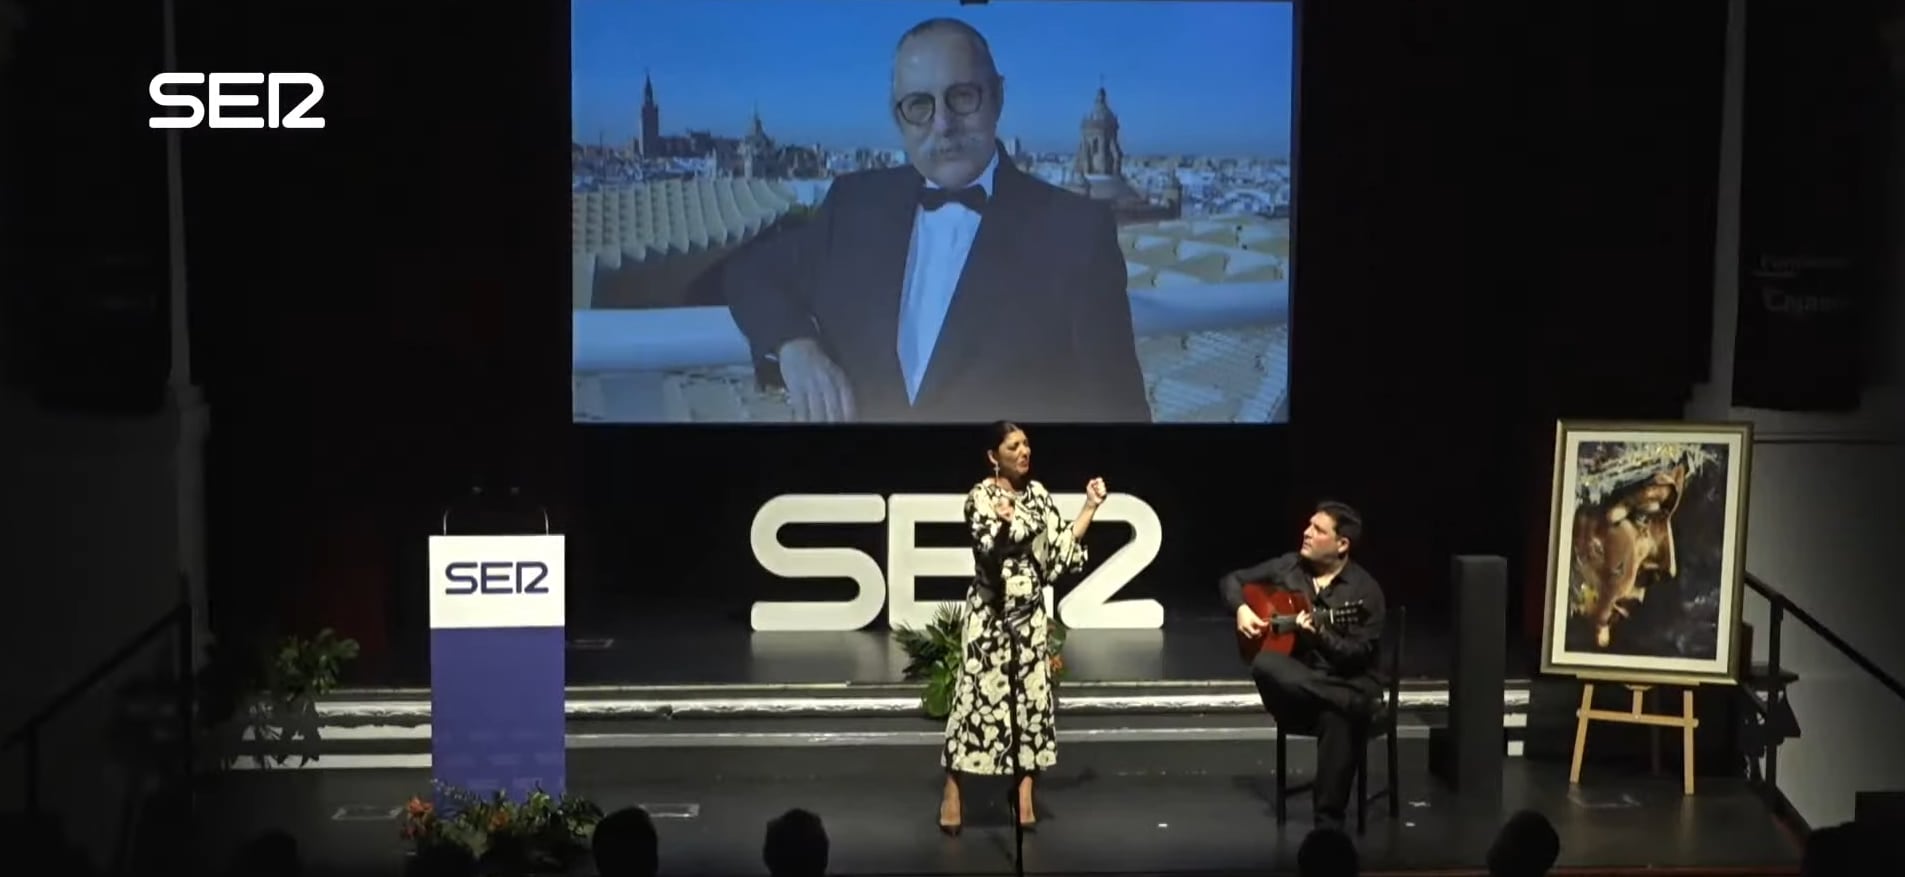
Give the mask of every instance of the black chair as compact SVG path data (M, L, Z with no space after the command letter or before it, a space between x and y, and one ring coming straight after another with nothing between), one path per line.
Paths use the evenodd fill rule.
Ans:
M1368 806L1374 801L1387 798L1389 818L1396 819L1400 817L1400 799L1396 788L1399 762L1397 726L1400 700L1400 657L1402 653L1406 608L1398 606L1389 610L1380 646L1379 662L1388 681L1382 706L1369 721L1358 725L1354 745L1356 753L1356 829L1359 834L1364 833ZM1310 791L1315 784L1311 781L1289 786L1286 773L1287 733L1280 723L1276 729L1276 819L1279 826L1287 822L1287 801L1292 796ZM1387 769L1385 786L1372 795L1368 789L1368 745L1377 738L1384 740Z

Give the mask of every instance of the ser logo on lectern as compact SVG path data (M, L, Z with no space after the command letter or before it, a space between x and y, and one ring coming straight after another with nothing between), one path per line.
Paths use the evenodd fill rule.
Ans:
M538 561L488 561L484 562L456 562L445 565L445 575L450 583L444 591L448 595L548 594L544 583L549 573L548 565Z

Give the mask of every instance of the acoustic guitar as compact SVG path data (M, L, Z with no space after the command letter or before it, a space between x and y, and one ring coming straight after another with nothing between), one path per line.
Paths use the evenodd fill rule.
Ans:
M1300 628L1295 624L1298 615L1306 611L1311 611L1315 625L1333 628L1359 623L1367 617L1367 610L1360 601L1353 601L1334 607L1315 609L1303 593L1271 585L1248 583L1243 588L1244 604L1267 623L1258 637L1247 637L1240 632L1236 633L1239 655L1247 665L1266 649L1288 656L1294 650Z

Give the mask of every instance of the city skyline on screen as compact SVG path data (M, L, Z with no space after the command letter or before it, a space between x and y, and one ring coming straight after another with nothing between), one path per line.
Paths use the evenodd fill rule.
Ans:
M1121 423L1279 423L1288 421L1295 36L1293 3L1270 0L1015 0L974 7L935 0L573 0L571 191L574 420L597 423L937 422L1026 411L1024 416ZM945 154L895 125L891 80L900 35L934 17L961 20L984 34L1005 84L1005 101L974 110L973 153L992 152L996 170L1023 182L991 190L971 248L930 265L931 284L909 273L920 234L975 211L913 204L922 176L956 189L983 171L977 166L945 174ZM1009 358L968 359L977 331L960 307L1015 304L1070 342L1020 340ZM775 354L792 339L814 341L790 378ZM926 41L926 64L946 63L965 43ZM942 90L957 83L942 69L915 87ZM814 368L838 379L819 397ZM916 299L934 289L951 296L930 307ZM881 215L878 225L842 218ZM813 270L787 271L787 258Z
M967 8L946 0L707 0L690 3L655 0L577 0L572 5L572 137L580 145L627 143L641 136L643 84L653 81L664 134L710 131L717 136L739 136L758 112L776 140L839 149L898 147L888 108L892 54L900 34L923 19L941 16L964 19L985 33L1008 87L1001 133L1038 152L1071 152L1078 144L1079 125L1102 83L1122 123L1121 139L1128 155L1179 154L1288 158L1295 100L1293 4L1274 2L1017 2Z

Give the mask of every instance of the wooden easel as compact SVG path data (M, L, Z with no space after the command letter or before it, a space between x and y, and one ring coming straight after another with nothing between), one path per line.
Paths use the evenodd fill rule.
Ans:
M1571 764L1570 785L1579 784L1589 725L1593 721L1598 721L1649 726L1651 730L1651 754L1653 769L1658 773L1661 768L1661 747L1660 728L1680 728L1682 733L1682 765L1683 795L1692 796L1695 789L1695 729L1700 725L1696 715L1693 687L1686 687L1681 694L1681 711L1679 715L1645 712L1644 697L1656 683L1619 682L1615 680L1601 680L1624 685L1632 693L1631 708L1627 711L1594 709L1593 700L1596 686L1593 677L1581 677L1583 687Z

